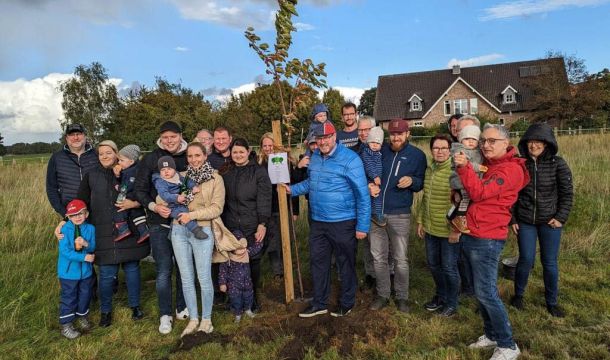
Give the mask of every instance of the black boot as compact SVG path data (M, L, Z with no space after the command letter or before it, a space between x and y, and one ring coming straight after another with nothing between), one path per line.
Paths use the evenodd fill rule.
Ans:
M135 320L139 320L143 318L144 316L144 315L139 306L135 306L137 307L132 307L132 319Z
M102 327L106 327L110 326L112 321L111 316L111 312L107 312L109 313L101 313L101 316L99 326Z

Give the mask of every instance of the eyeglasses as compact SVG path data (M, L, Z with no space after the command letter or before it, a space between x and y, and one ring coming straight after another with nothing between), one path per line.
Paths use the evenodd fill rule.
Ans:
M354 116L357 114L355 113L343 113L342 116Z
M479 146L482 147L487 143L491 146L494 146L497 141L503 141L508 139L498 138L480 138L479 141Z
M447 147L433 147L432 150L433 151L439 152L443 151L447 151L450 149Z
M317 142L319 143L330 139L332 138L334 134L330 134L330 135L321 136L317 136L315 137Z
M371 127L367 128L358 129L358 133L363 133L367 131L370 131L371 129Z

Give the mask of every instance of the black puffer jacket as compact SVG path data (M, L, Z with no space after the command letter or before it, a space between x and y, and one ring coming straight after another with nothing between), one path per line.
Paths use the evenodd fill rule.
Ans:
M222 219L226 227L231 230L239 229L244 233L246 237L256 232L258 224L268 224L271 214L272 203L271 190L271 183L266 170L257 164L254 160L250 160L248 164L244 166L232 166L226 173L222 174L225 186L225 207L222 215Z
M139 260L147 256L150 252L149 242L145 242L141 244L137 244L137 236L132 234L138 234L132 222L128 222L132 235L118 242L114 242L113 212L115 208L114 205L118 192L118 185L119 183L112 170L100 166L85 175L78 191L78 198L86 202L90 211L89 222L95 226L96 238L95 263L99 265L119 264L125 262Z
M573 203L573 189L571 172L564 159L556 155L558 151L557 142L549 125L541 123L537 123L530 126L521 139L518 146L521 154L526 160L526 166L529 172L531 181L519 194L518 200L513 209L513 222L523 222L531 224L544 224L553 218L564 224L567 220ZM543 153L535 160L529 156L527 145L528 140L537 140L546 142L546 147Z

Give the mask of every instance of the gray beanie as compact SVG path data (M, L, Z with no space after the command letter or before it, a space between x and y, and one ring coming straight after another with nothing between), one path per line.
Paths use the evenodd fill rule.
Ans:
M140 155L140 147L134 144L129 144L124 147L119 151L119 155L126 157L131 160L136 161L139 159Z
M459 134L458 139L460 142L464 139L474 139L479 140L481 132L479 127L475 125L468 125L461 130Z
M367 138L367 143L375 142L376 143L382 144L384 139L384 133L382 128L378 126L372 128L371 129Z

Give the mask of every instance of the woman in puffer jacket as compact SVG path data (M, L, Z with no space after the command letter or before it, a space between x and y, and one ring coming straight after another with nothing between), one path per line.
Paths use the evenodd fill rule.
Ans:
M529 172L531 181L519 194L518 200L513 209L512 229L518 235L519 257L515 275L515 294L511 300L511 304L518 309L523 309L523 298L529 275L535 260L536 248L536 239L539 242L545 289L545 299L548 312L554 317L563 317L564 313L558 306L558 257L562 228L568 218L573 203L573 188L571 172L565 160L557 156L558 146L551 127L543 123L538 123L530 126L519 142L519 149L522 156L526 158L526 166Z

